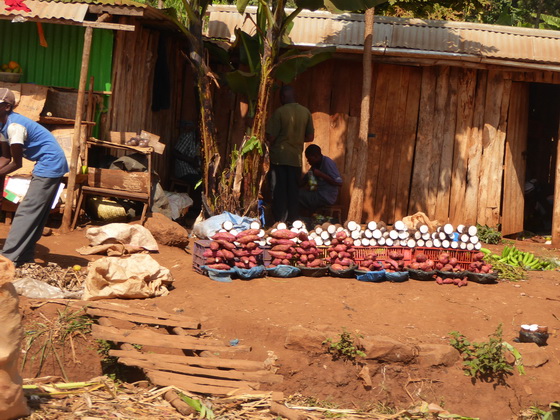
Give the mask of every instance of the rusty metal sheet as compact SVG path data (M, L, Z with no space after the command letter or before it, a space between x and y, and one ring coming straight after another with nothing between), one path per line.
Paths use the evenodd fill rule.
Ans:
M556 31L456 22L436 21L375 16L373 47L383 47L407 50L417 50L470 55L481 57L531 62L560 63L560 31ZM333 45L342 47L363 45L364 21L363 15L353 14L343 14L337 15L326 12L303 12L296 17L290 37L295 45L308 46ZM231 39L237 26L250 33L254 33L253 24L237 11L235 6L213 6L209 8L210 19L206 34L210 37ZM250 14L256 13L256 8L246 8Z

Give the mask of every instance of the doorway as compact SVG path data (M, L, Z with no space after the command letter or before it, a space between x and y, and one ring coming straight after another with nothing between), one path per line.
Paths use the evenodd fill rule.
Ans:
M541 235L550 235L552 227L552 217L557 151L560 117L560 85L532 83L529 87L529 107L526 156L526 171L524 189L525 202L524 211L524 230Z

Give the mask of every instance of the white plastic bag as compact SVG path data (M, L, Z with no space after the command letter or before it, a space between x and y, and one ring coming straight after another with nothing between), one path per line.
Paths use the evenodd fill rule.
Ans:
M73 292L67 291L55 286L53 286L45 282L29 277L25 277L12 282L18 294L29 298L48 299L81 299L83 292L82 290Z

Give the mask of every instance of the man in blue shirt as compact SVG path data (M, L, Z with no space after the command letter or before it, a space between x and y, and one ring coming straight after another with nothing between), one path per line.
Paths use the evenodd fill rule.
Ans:
M339 190L342 184L342 178L334 161L328 157L323 155L320 146L313 144L307 147L305 151L305 155L311 168L304 177L303 184L307 185L307 189L300 190L299 199L300 206L312 213L325 206L333 205L336 201L338 197Z
M22 157L35 162L30 186L24 198L19 205L14 218L12 226L0 254L19 265L29 262L33 262L36 242L40 239L63 175L68 171L67 161L62 149L52 134L38 123L13 111L16 103L14 94L10 89L0 88L0 141L1 145L0 168L0 184L3 190L4 176L22 167Z

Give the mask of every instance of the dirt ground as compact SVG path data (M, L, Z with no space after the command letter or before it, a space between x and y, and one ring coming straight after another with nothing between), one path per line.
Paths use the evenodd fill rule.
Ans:
M231 283L215 282L192 271L192 257L182 249L161 246L160 252L152 256L162 265L170 269L175 279L174 288L168 296L153 299L129 301L130 305L148 309L156 307L169 312L177 311L200 318L204 329L225 340L239 339L240 343L252 346L253 351L243 356L255 360L265 360L271 350L278 358L279 372L285 376L284 382L273 387L289 395L298 393L322 401L329 401L346 408L367 408L375 406L406 408L422 400L438 404L453 413L485 419L517 419L520 412L532 406L546 407L559 399L560 357L560 274L555 271L530 273L527 281L503 282L492 285L471 284L461 288L429 282L409 281L405 283L365 283L350 279L300 277L289 279L266 278L249 281L235 280ZM505 383L473 381L463 373L460 360L450 367L429 366L416 363L394 363L368 362L372 380L372 389L366 389L358 376L360 368L347 362L336 361L316 347L321 343L301 341L286 348L286 340L294 337L293 329L298 326L335 338L344 329L367 336L385 336L413 346L424 344L448 344L450 331L458 331L474 341L486 340L503 323L503 338L527 356L526 375L515 373L505 378ZM63 235L55 233L41 239L37 250L36 263L56 262L64 268L77 264L84 266L98 256L82 257L74 250L88 243L82 229ZM101 369L92 343L81 343L78 338L74 343L76 355L65 355L66 374L73 380L82 380L99 375ZM547 346L539 348L534 344L515 343L520 325L525 323L547 325L551 334ZM41 318L40 312L49 317L56 316L52 304L33 309L29 300L21 298L21 308L27 327ZM516 246L543 256L560 256L560 252L542 244L516 241ZM40 375L59 374L53 362L50 373L47 365ZM9 228L0 224L0 246ZM31 368L23 372L28 376L36 374ZM499 251L501 246L489 248Z

